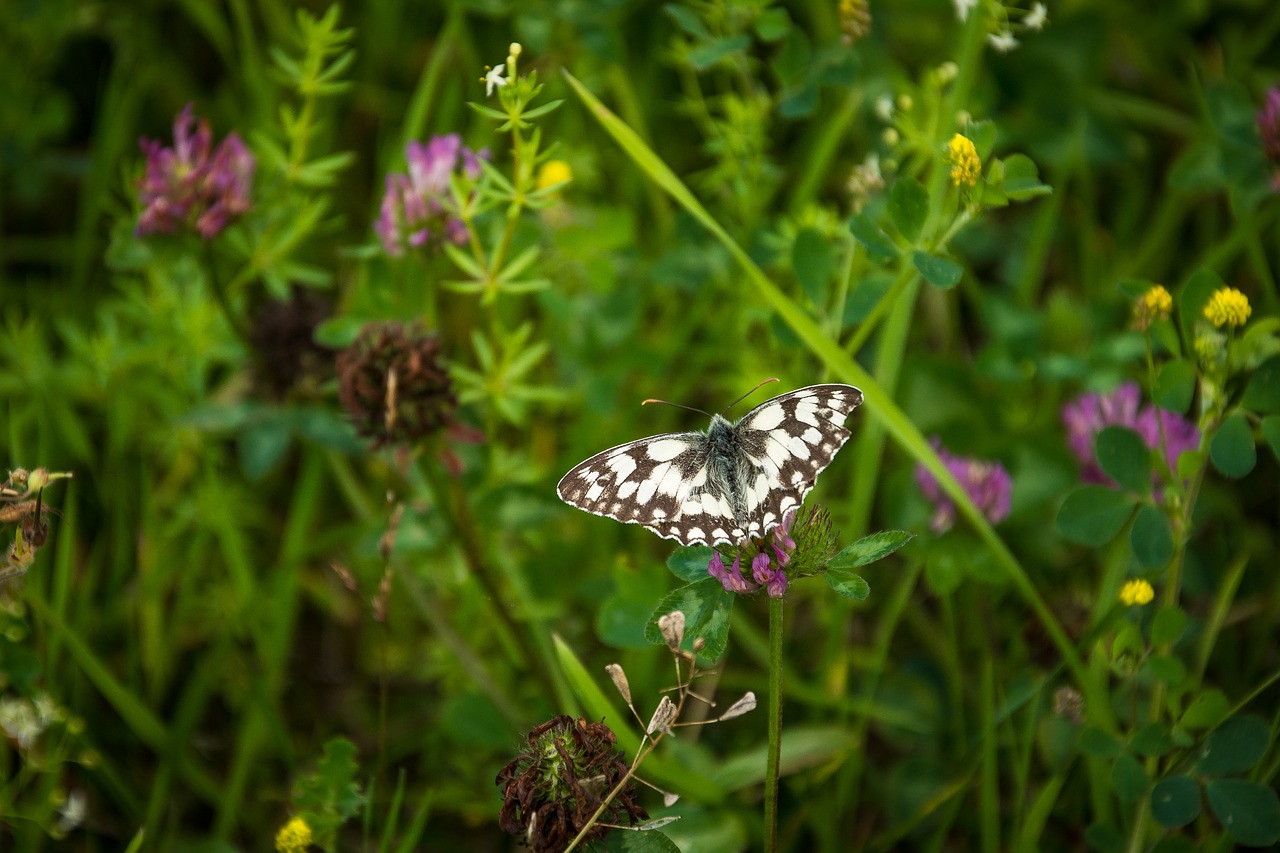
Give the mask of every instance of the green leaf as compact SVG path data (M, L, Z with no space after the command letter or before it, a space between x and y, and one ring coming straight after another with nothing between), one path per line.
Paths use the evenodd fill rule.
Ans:
M1270 731L1266 722L1257 716L1243 715L1228 719L1208 736L1200 750L1195 770L1204 775L1214 776L1241 773L1250 769L1262 758L1270 743Z
M1093 758L1106 759L1118 755L1122 747L1121 742L1114 736L1092 725L1087 725L1082 729L1079 744L1082 753Z
M756 33L762 41L769 42L776 41L786 36L791 27L791 20L785 8L773 7L764 10L756 20L754 26Z
M1255 847L1261 847L1276 844L1280 839L1280 801L1274 789L1246 780L1229 778L1212 780L1207 784L1206 789L1211 809L1229 835L1239 844Z
M1168 518L1160 508L1154 505L1146 504L1139 509L1130 532L1130 545L1135 556L1141 565L1150 569L1159 569L1169 564L1174 552L1174 545Z
M1156 680L1170 686L1176 686L1184 683L1187 676L1186 666L1179 658L1169 655L1153 655L1147 659L1146 665Z
M743 51L751 45L752 40L749 35L742 35L721 37L706 41L689 51L686 57L697 71L704 71L735 53Z
M1158 373L1155 385L1154 400L1158 407L1177 413L1185 414L1190 406L1194 395L1196 376L1196 370L1193 363L1185 359L1176 359L1165 364Z
M927 216L929 200L927 190L920 182L909 176L900 176L890 190L888 202L888 211L895 226L906 241L911 244L917 244Z
M867 598L870 592L869 584L862 577L847 570L829 568L824 574L827 584L836 592L844 597L856 600L863 600Z
M715 551L710 547L700 545L677 547L668 558L667 566L674 575L684 581L691 582L703 580L708 577L708 565Z
M1030 158L1022 154L1014 154L1003 159L1005 171L1003 190L1010 199L1020 201L1052 193L1052 188L1039 180L1037 167Z
M960 280L963 274L963 268L955 261L918 250L912 253L913 264L925 280L931 284L940 288L947 289L955 286Z
M813 304L819 306L825 304L837 263L836 253L831 241L814 228L805 228L798 233L792 247L792 263L797 279L805 293Z
M1085 840L1090 850L1100 853L1122 853L1126 849L1124 836L1114 827L1108 824L1097 823L1089 826L1085 832Z
M1137 802L1146 791L1148 784L1148 778L1142 765L1135 756L1128 752L1121 752L1116 758L1112 768L1110 779L1112 789L1118 798L1127 802Z
M1225 694L1215 689L1210 689L1203 693L1194 700L1184 713L1180 721L1180 725L1185 728L1194 730L1212 728L1225 718L1230 710L1230 705Z
M681 30L687 35L700 39L710 38L710 34L702 20L693 10L675 3L663 5L663 11L673 19Z
M1199 816L1201 809L1201 799L1199 786L1194 780L1184 775L1178 775L1163 779L1153 787L1150 800L1152 815L1158 823L1167 828L1174 829L1187 825Z
M1263 363L1253 372L1241 401L1241 405L1245 408L1258 413L1265 414L1280 412L1280 355L1272 357Z
M680 848L666 835L658 829L648 830L613 830L603 839L591 843L587 849L601 853L680 853Z
M293 438L292 432L281 424L278 419L273 418L247 426L237 437L237 449L242 471L251 482L259 482L270 472L288 448Z
M1207 455L1206 451L1200 450L1185 451L1180 454L1176 462L1176 472L1180 480L1191 480L1195 475L1205 464Z
M1166 606L1159 610L1153 620L1151 631L1151 642L1153 646L1160 646L1171 645L1180 639L1187 623L1187 615L1181 608L1174 606Z
M1260 426L1260 431L1267 441L1277 459L1280 460L1280 415L1271 415L1262 419Z
M1081 544L1097 547L1105 544L1115 537L1127 520L1133 508L1131 499L1119 491L1096 485L1087 485L1071 493L1063 503L1056 520L1058 530L1068 540Z
M657 624L660 617L676 610L683 612L686 620L684 649L691 652L694 639L702 638L705 644L698 657L713 663L723 655L727 646L729 618L734 602L734 594L726 591L720 581L712 576L677 589L666 595L654 610L645 628L645 637L653 644L666 645Z
M1177 296L1178 319L1184 341L1190 342L1194 340L1195 323L1203 319L1202 315L1204 307L1214 291L1225 286L1221 278L1211 270L1201 269L1193 273Z
M344 738L334 738L325 743L323 753L314 770L298 779L293 788L293 807L307 818L315 835L315 844L328 847L339 827L359 812L365 801L355 780L359 770L356 760L356 746Z
M1232 478L1240 478L1249 473L1256 464L1256 450L1253 435L1246 416L1242 412L1236 411L1224 420L1212 438L1209 450L1211 459L1215 467L1223 474Z
M1168 726L1162 723L1151 723L1146 725L1133 735L1129 746L1139 755L1146 757L1158 757L1167 754L1173 746Z
M866 212L852 216L848 221L848 226L855 239L865 247L869 259L876 263L882 264L900 257L900 251L890 238L873 221Z
M1095 448L1097 461L1104 472L1123 487L1131 491L1144 494L1150 491L1152 484L1151 454L1146 444L1136 432L1128 427L1114 425L1104 428L1095 438Z
M879 560L895 552L916 536L915 534L899 530L889 530L877 532L861 538L841 551L828 562L828 570L846 570L858 568Z

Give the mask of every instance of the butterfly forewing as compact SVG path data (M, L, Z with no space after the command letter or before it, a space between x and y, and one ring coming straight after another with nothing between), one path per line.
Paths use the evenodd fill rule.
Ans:
M842 422L862 400L861 392L851 386L832 384L806 387L764 402L733 424L714 416L709 433L678 433L659 435L610 448L577 465L562 478L557 490L563 500L586 511L625 522L641 524L661 536L687 544L739 543L751 537L763 536L803 501L816 479L850 435Z

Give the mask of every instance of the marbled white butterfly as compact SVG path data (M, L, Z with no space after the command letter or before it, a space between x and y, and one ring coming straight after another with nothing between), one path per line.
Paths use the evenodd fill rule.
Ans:
M668 433L637 440L600 452L570 470L559 482L557 492L564 501L588 512L641 526L683 545L737 543L764 535L801 504L819 476L851 434L843 425L848 414L863 401L861 390L845 384L824 384L802 388L766 401L734 423L715 413L706 432Z

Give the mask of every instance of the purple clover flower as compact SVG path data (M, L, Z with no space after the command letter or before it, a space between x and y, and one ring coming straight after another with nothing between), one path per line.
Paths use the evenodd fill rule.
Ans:
M992 524L1002 522L1010 513L1012 486L1012 479L1001 463L956 456L941 447L940 439L934 438L931 443L949 472L960 484L973 502ZM936 477L924 465L916 465L916 480L923 494L936 507L929 527L939 534L950 528L954 522L956 513L954 501L944 493Z
M1265 156L1273 164L1280 167L1280 87L1272 87L1266 93L1261 110L1257 113L1256 118ZM1280 192L1280 168L1273 173L1271 184L1273 190Z
M1115 486L1114 482L1103 472L1096 458L1094 444L1097 434L1109 426L1118 425L1134 429L1152 451L1160 447L1160 427L1164 429L1166 460L1170 470L1176 471L1177 460L1181 452L1198 449L1200 442L1200 433L1196 425L1179 414L1150 405L1140 408L1141 392L1136 382L1127 382L1108 393L1086 393L1067 404L1062 411L1062 418L1068 434L1068 445L1082 465L1083 479L1088 482Z
M145 173L136 183L143 209L135 229L135 235L169 234L192 227L207 241L216 236L232 221L251 208L250 192L256 161L237 134L231 132L216 149L212 149L212 134L208 120L196 118L192 105L188 103L175 119L173 129L174 147L165 147L159 140L141 139L139 145L146 157Z
M713 553L713 555L708 565L708 571L710 575L720 580L726 591L733 592L752 592L757 587L741 575L740 558L735 556L732 566L726 569L722 558L718 551Z
M720 580L727 592L753 592L761 586L765 587L769 596L780 599L785 593L788 583L784 567L790 560L796 544L789 534L795 515L794 511L786 514L782 523L774 528L767 539L760 542L761 550L751 559L751 575L755 582L749 581L741 575L740 556L735 556L732 568L726 568L719 552L714 553L708 565L708 574Z
M464 146L458 134L435 135L425 144L412 140L406 147L407 173L389 173L386 177L386 188L379 217L374 226L388 254L397 257L404 255L407 249L440 244L447 240L458 245L467 241L467 232L464 223L450 212L451 177L460 171L469 179L476 179L482 171L478 160L488 156L484 149L477 154Z

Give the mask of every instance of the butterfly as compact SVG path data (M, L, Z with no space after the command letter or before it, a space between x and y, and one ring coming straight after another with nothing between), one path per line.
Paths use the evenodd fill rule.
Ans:
M641 525L661 536L684 544L737 544L766 534L799 505L851 434L843 421L864 400L859 389L845 384L823 384L802 388L763 402L734 423L715 413L706 432L667 433L637 440L602 451L574 467L560 481L556 490L564 502L594 514Z

